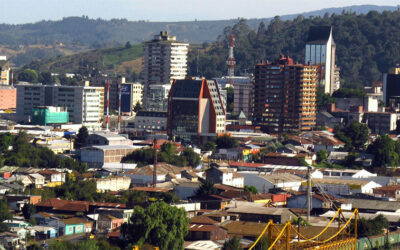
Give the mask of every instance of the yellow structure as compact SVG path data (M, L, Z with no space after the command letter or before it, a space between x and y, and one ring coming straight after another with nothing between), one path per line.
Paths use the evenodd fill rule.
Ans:
M388 73L391 74L395 74L396 75L400 74L400 67L392 67L394 68L390 68Z
M263 236L267 233L268 241L270 244L267 250L278 249L317 249L357 249L357 227L359 216L357 207L347 221L345 220L340 207L336 213L324 229L322 230L316 235L310 238L303 236L290 221L286 222L282 228L283 229L278 229L274 224L272 220L270 220L254 243L248 250L252 250ZM324 234L332 223L335 221L336 217L338 217L339 226L337 232L331 236L329 236L325 239L323 238ZM278 231L278 235L272 240L272 230ZM353 226L350 222L354 219ZM342 224L342 219L344 223Z

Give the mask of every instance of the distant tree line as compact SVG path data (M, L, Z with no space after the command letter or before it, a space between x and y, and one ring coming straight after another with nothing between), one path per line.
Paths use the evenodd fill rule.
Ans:
M190 75L202 75L208 78L225 75L227 71L226 60L228 52L228 41L230 33L235 35L235 47L234 54L236 61L235 71L237 75L253 72L254 64L262 60L274 61L281 54L287 54L299 62L304 62L305 44L310 26L329 25L333 26L333 35L336 45L337 63L341 70L341 76L344 86L352 88L370 84L374 81L380 80L383 72L387 72L388 68L393 66L400 61L400 37L392 35L400 33L400 25L394 25L400 22L400 10L391 12L387 11L382 12L372 11L365 15L357 15L350 12L339 15L328 15L305 18L301 15L291 21L284 21L276 16L267 26L261 22L257 30L251 29L244 18L233 26L226 27L216 43L211 45L206 49L199 48L190 52L189 57Z
M0 166L6 165L10 166L27 167L50 168L65 168L79 171L80 172L85 172L88 168L85 163L81 163L74 159L66 157L61 158L48 148L31 144L27 135L24 131L19 133L20 134L14 135L7 133L0 135Z

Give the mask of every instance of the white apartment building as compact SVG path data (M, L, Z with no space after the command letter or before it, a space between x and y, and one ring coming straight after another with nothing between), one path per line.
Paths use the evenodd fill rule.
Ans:
M155 84L149 86L149 91L148 100L146 108L146 110L151 111L165 111L166 113L168 106L168 97L171 86L170 84Z
M318 73L317 71L318 79L318 86L323 88L325 93L332 94L340 85L340 81L338 86L337 81L339 72L339 68L335 69L335 59L336 45L333 39L331 26L315 26L310 28L307 41L306 40L305 59L305 65L309 64L319 66Z
M144 104L147 108L147 100L150 88L149 86L155 84L171 84L174 79L184 79L187 73L187 56L189 44L177 41L175 36L171 36L166 32L160 32L160 34L155 36L153 40L145 42L143 46L143 59L144 93Z
M131 99L132 101L132 105L134 108L137 103L138 103L142 104L143 92L143 85L140 83L131 83L132 93Z
M22 83L17 85L17 120L20 122L29 122L32 110L32 108L39 106L49 106L62 107L66 108L69 113L69 121L73 123L84 125L91 128L96 128L100 126L99 124L103 118L104 102L104 88L100 87L78 86L43 85L37 84Z

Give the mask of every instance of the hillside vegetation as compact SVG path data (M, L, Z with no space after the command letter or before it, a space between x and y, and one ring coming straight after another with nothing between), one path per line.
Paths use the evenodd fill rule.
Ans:
M125 73L129 74L133 72L139 74L141 70L142 45L141 44L130 46L128 43L128 46L105 49L97 49L86 52L68 56L60 56L46 60L34 61L24 67L36 70L42 72L72 73L76 73L86 75L94 71L102 72Z
M232 27L225 28L223 34L219 37L218 41L207 48L192 50L189 57L190 74L211 77L225 75L227 70L225 62L228 54L228 37L232 32L235 36L236 42L234 55L237 63L236 68L237 75L253 71L254 64L262 60L273 61L282 53L293 57L296 61L304 62L304 50L309 28L315 25L332 25L334 39L336 43L336 61L341 70L341 77L346 87L359 87L363 85L369 85L372 81L381 80L383 72L387 72L388 68L400 62L400 10L391 12L387 11L382 12L372 11L365 15L358 15L354 13L345 13L341 15L325 15L321 17L305 18L299 16L293 20L285 21L276 16L267 26L262 22L255 31L243 19Z

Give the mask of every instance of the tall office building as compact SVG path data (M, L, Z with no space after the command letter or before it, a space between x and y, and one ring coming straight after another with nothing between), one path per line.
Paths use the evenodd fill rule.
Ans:
M383 100L385 103L388 107L390 103L396 100L400 99L400 67L398 64L395 68L390 68L388 73L384 73L383 76ZM390 100L393 99L392 101Z
M69 121L78 124L82 124L86 126L95 128L98 127L103 118L104 102L104 88L100 87L80 86L40 85L42 84L35 84L21 83L16 85L17 91L17 121L29 122L33 107L45 106L64 107L69 113Z
M295 64L290 57L283 56L274 63L260 63L255 66L254 77L254 104L253 123L262 127L263 131L270 133L290 132L311 130L316 124L316 100L317 66L299 64Z
M202 143L213 137L225 132L225 127L226 113L222 103L221 95L217 83L213 80L208 80L204 79L193 79L175 80L171 87L168 99L168 111L167 130L169 137L178 139L187 142Z
M150 85L157 84L157 85L164 84L171 84L174 79L184 79L187 73L187 63L188 43L177 41L175 36L171 36L166 32L160 32L160 34L155 36L153 40L144 42L143 47L143 67L144 87L143 92L145 109L147 106L147 101L149 97Z
M310 64L318 66L318 87L322 88L325 93L331 94L340 87L340 83L338 80L339 72L340 68L336 68L335 62L336 52L336 45L333 39L332 30L332 26L314 26L310 28L307 41L306 40L305 57L305 64L312 63Z

